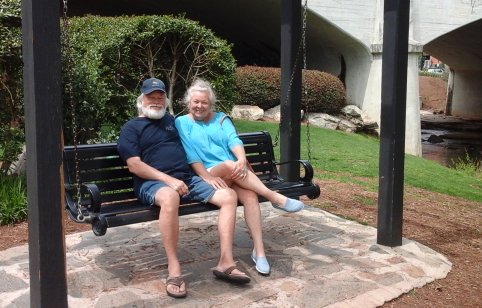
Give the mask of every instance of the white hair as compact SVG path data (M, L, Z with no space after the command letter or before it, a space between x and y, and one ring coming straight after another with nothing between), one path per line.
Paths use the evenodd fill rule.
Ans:
M210 107L212 110L214 106L217 101L216 95L211 85L208 81L201 79L196 79L193 83L187 90L183 99L183 101L188 107L194 92L202 92L207 93L209 102L210 103Z

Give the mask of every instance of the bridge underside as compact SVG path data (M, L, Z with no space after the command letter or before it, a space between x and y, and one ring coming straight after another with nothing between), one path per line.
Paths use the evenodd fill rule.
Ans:
M447 113L456 116L473 119L482 119L482 42L481 38L482 28L482 20L478 20L439 37L428 43L424 47L424 51L440 60L450 67L449 90L447 101Z

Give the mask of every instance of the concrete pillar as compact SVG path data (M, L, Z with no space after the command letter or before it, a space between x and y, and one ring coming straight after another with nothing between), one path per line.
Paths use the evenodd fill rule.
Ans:
M482 120L482 71L469 71L457 70L453 77L453 95L451 109L451 115L467 119Z
M419 95L419 83L418 64L420 53L416 51L414 52L409 52L408 56L407 71L407 85L406 108L406 118L405 141L405 153L422 157L421 136L420 102ZM411 44L410 49L414 48Z
M454 79L455 73L453 69L449 68L449 73L447 87L446 103L445 114L448 115L452 115L452 107L453 97Z
M410 45L409 50L407 68L407 90L406 113L405 151L405 153L420 156L422 155L421 141L420 114L419 88L418 69L418 59L421 47L417 45ZM372 120L376 121L380 126L381 92L382 44L372 45L372 55L373 59L371 64L364 98L362 108Z

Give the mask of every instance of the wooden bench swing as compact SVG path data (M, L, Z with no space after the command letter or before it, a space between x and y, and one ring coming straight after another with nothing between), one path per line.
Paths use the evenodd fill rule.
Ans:
M63 156L64 183L65 193L65 208L71 220L80 223L90 223L95 235L100 236L104 235L109 227L113 227L154 220L158 219L160 209L156 206L148 206L139 202L134 192L133 185L133 176L129 171L126 164L119 156L116 143L98 144L76 144L75 106L72 96L72 87L67 87L72 111L73 125L74 145L64 147ZM243 142L247 158L257 176L267 187L291 198L306 196L311 199L317 198L320 194L320 187L313 182L313 169L309 161L301 160L277 163L275 159L272 140L270 134L264 131L238 134ZM196 202L180 204L179 216L210 211L219 209L215 205ZM283 164L296 164L303 168L302 176L296 181L286 181L279 174L277 167ZM72 69L70 46L67 41L65 45L67 57L68 71ZM64 7L64 26L65 38L68 38L68 18ZM303 16L303 41L306 28L306 3L305 1ZM260 197L260 202L267 201ZM306 69L306 60L303 65Z
M156 206L151 207L140 203L134 194L133 185L133 177L123 160L118 155L116 142L108 144L85 144L65 147L63 153L64 182L65 192L65 207L70 218L74 221L80 223L91 223L94 234L98 236L104 235L109 227L113 227L154 220L158 219L160 209ZM301 196L306 196L311 199L317 198L320 194L320 187L313 182L313 169L310 163L306 160L278 163L275 160L271 137L268 132L261 131L239 134L239 138L243 141L247 158L255 173L266 186L290 198L297 198ZM302 166L304 171L298 181L286 181L279 176L277 165L290 163ZM215 210L219 209L211 204L205 204L198 202L182 203L179 210L179 215L185 215ZM267 201L260 197L260 202Z

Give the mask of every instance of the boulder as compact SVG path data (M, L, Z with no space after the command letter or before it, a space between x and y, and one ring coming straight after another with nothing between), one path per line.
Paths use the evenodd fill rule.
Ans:
M231 112L231 116L232 118L249 120L255 121L261 119L264 115L264 110L256 106L246 105L235 105L232 110Z
M336 117L327 114L321 113L309 113L311 114L307 115L307 119L309 123L317 127L319 127L331 129L336 130L340 121L340 119Z
M265 117L268 118L272 119L276 121L280 121L281 115L281 111L280 105L279 105L265 111L264 114ZM302 109L300 112L300 120L303 119L304 115L304 111Z

